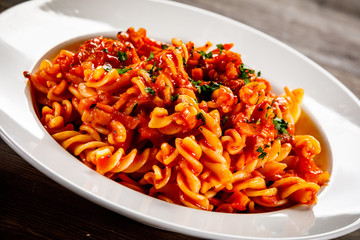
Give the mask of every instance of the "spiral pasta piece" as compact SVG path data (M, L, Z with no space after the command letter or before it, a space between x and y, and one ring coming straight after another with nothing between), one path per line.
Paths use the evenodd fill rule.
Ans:
M233 155L240 153L243 148L245 147L246 137L247 136L242 136L234 129L227 129L224 136L222 136L221 140L222 144L224 147L228 152L229 153Z
M296 135L294 139L294 150L300 155L301 155L306 158L311 158L320 153L321 151L320 143L312 136L308 135Z
M198 176L202 171L203 165L199 162L202 152L200 146L195 142L193 138L188 137L183 139L176 139L176 147L183 159L179 164L181 171L178 173L176 181L181 191L180 199L184 205L188 206L207 210L211 210L212 206L209 201L204 195L200 194L201 182Z
M279 189L280 193L280 198L285 199L291 196L297 201L304 204L310 204L315 202L316 200L316 193L320 188L320 186L316 184L311 182L307 182L304 180L298 177L287 177L274 182L271 187L276 187Z

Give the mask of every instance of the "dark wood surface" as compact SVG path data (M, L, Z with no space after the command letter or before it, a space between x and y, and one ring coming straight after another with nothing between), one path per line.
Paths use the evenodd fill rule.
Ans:
M27 163L0 139L0 239L146 239L197 239L188 236L164 231L150 227L134 221L96 205L78 196L54 182ZM215 0L211 1L203 0L178 0L181 2L219 13L254 27L284 42L303 53L326 69L336 77L344 84L359 98L360 92L360 0L295 0L291 1L281 0ZM23 0L0 0L0 12L22 1ZM360 239L360 230L336 239L349 240Z

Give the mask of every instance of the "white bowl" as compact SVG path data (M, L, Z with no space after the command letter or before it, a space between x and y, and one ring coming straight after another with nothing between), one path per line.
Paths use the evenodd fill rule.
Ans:
M136 220L155 227L200 237L230 239L276 239L280 238L297 239L324 239L336 237L350 232L360 227L360 189L356 184L360 182L358 148L360 136L360 101L336 79L318 65L286 45L254 29L235 21L203 10L172 2L162 1L150 1L102 0L101 6L108 6L102 10L98 0L44 0L26 2L0 14L0 82L0 133L4 140L18 153L31 164L51 178L76 193L100 205ZM174 37L180 38L185 42L192 40L199 46L209 40L215 44L222 43L235 43L234 51L241 53L246 64L262 72L262 76L269 80L277 94L285 85L292 89L301 88L305 89L304 107L308 113L320 127L330 161L329 167L332 175L328 186L319 194L318 203L312 207L299 206L274 212L255 214L231 214L207 212L170 204L136 192L112 181L91 170L73 157L54 141L41 125L35 114L26 80L22 75L23 71L33 69L38 61L51 49L63 46L64 42L89 34L93 36L106 31L115 37L118 30L125 30L131 26L136 28L145 27L151 38L168 42Z

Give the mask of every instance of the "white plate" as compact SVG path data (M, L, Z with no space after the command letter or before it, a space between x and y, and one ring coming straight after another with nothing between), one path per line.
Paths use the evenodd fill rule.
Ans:
M322 239L336 237L350 232L360 227L360 189L357 185L360 181L359 141L360 137L360 103L356 97L332 76L320 67L296 51L264 34L245 25L221 16L191 7L172 2L157 1L79 0L44 0L27 2L0 14L0 60L1 64L0 77L0 125L1 135L9 145L31 164L54 180L80 195L107 208L144 223L160 228L201 237L231 239L289 238L294 239ZM240 52L246 64L262 71L263 76L268 79L277 92L285 85L292 89L300 87L305 90L304 106L321 126L330 146L329 156L332 161L332 174L330 184L319 195L318 204L311 208L305 207L295 207L276 212L257 214L229 214L200 211L171 204L146 196L122 186L94 172L78 161L59 146L44 129L36 118L31 104L29 90L22 75L23 70L31 70L39 59L51 48L67 40L81 35L99 32L110 31L115 35L117 31L126 29L132 26L146 28L150 37L168 42L174 36L186 41L193 40L199 45L209 40L215 43L235 43L235 51Z

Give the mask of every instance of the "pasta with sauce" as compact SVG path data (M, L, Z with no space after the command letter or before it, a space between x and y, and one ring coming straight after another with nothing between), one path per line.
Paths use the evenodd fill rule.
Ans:
M273 95L270 83L242 62L241 55L230 50L234 44L219 44L210 52L211 43L198 47L192 42L184 43L178 39L173 38L170 45L147 38L145 29L135 30L131 27L125 32L118 33L116 40L99 37L85 41L75 53L65 50L60 51L53 61L43 60L37 72L33 73L23 72L31 84L41 123L58 143L85 164L99 173L125 186L165 201L203 210L236 213L269 211L298 204L312 204L316 202L316 193L329 180L330 174L316 166L314 159L321 151L320 143L311 135L295 135L295 125L301 113L300 105L304 94L302 89L289 90L286 86L283 96Z

